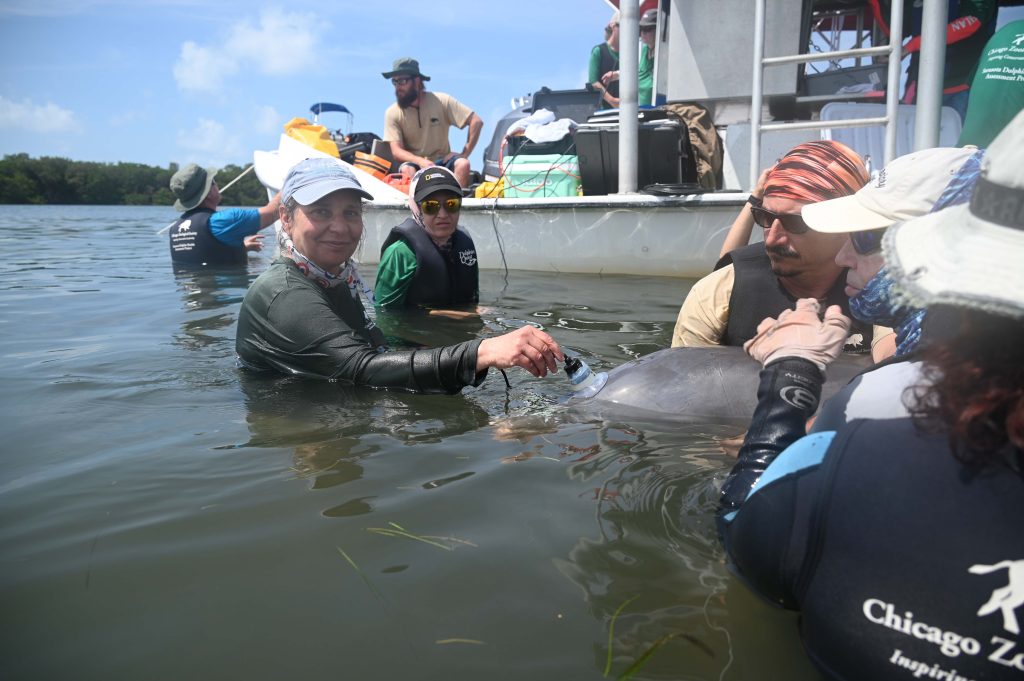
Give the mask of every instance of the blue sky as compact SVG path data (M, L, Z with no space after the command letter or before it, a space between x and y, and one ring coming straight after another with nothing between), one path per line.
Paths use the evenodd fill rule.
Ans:
M434 3L333 0L305 5L229 0L0 0L0 155L21 152L104 162L130 161L165 167L169 162L249 165L254 149L275 149L283 124L295 116L312 117L307 108L317 100L343 103L354 113L354 130L382 133L383 112L393 100L393 88L380 76L399 55L417 57L432 89L450 93L478 112L486 122L481 141L473 155L474 167L481 167L482 150L511 99L545 86L556 88L583 87L590 47L600 41L611 10L603 0L519 0L497 6L475 0L448 0ZM335 129L348 122L338 114L327 114L321 121ZM462 147L464 131L452 132L452 147Z
M382 133L384 109L394 101L392 86L380 76L397 56L417 57L432 89L448 92L475 110L486 121L482 139L473 156L475 167L499 117L509 110L509 101L546 85L553 88L583 87L590 48L601 40L611 9L601 0L518 0L500 13L486 2L459 0L431 3L332 0L308 5L227 0L0 0L0 155L21 152L103 162L130 161L165 167L169 162L248 165L254 149L275 149L283 124L296 115L311 118L308 107L319 100L343 103L354 113L354 130ZM326 114L321 121L335 129L348 122L339 114ZM456 149L465 141L465 131L452 132L452 144Z

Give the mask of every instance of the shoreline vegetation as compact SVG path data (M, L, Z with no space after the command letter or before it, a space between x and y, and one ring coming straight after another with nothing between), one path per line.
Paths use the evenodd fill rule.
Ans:
M174 198L169 189L170 178L180 168L176 162L163 168L127 162L109 163L75 161L58 157L31 158L26 154L4 155L0 163L0 204L99 205L173 205ZM249 173L224 193L224 204L234 206L263 206L267 201L266 191L254 173ZM221 168L216 177L219 185L225 185L242 173L246 168L231 164Z

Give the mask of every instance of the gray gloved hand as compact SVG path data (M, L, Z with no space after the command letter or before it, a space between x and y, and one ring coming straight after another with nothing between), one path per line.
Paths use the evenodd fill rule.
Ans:
M827 309L823 319L819 318L820 305L815 299L805 298L798 301L794 310L783 311L777 319L767 318L758 325L756 336L744 344L744 350L752 357L766 366L773 361L788 357L797 357L809 360L822 370L840 354L848 336L851 322L835 304Z

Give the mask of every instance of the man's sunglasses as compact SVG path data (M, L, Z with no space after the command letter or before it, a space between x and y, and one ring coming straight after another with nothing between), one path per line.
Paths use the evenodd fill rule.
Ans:
M605 30L604 28L606 34L611 34L613 31L618 25L619 24L613 24L605 27Z
M654 26L648 26L644 27L640 27L640 32L641 34L650 32L654 32L657 28Z
M761 207L751 206L751 212L755 223L766 230L770 229L776 220L779 220L785 231L794 234L802 234L807 232L809 227L804 221L800 214L786 214L776 213Z
M878 229L852 232L849 234L852 246L859 255L866 256L876 253L881 250L882 239L886 230L884 228Z
M391 79L392 84L395 86L399 86L404 85L408 83L412 80L412 77L396 77Z
M421 202L420 206L423 213L429 216L434 216L438 214L442 204L449 215L460 212L462 202L461 198L449 198L444 200L428 199Z

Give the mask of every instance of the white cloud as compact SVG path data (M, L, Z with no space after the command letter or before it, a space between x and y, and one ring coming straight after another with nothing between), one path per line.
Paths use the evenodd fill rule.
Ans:
M179 88L183 91L201 93L216 93L228 78L243 68L250 67L265 75L284 75L301 72L314 63L322 34L326 27L322 19L312 14L288 13L278 9L268 9L261 13L258 26L244 20L234 27L223 41L211 46L204 46L190 41L183 44L179 58L172 69Z
M253 62L263 74L280 75L299 72L314 62L321 31L323 30L322 20L313 14L287 13L277 9L268 9L261 14L259 26L253 26L245 21L233 29L226 46L227 51L240 59Z
M28 100L17 102L0 95L0 129L17 129L38 132L71 133L80 131L81 127L76 118L74 112L49 102L43 105L37 105Z
M174 76L180 90L188 92L205 93L215 93L220 89L224 80L238 70L238 63L225 53L198 45L189 41L183 44L180 56L173 68Z
M221 164L227 159L237 158L242 152L239 136L228 134L224 126L219 122L207 119L200 119L195 128L188 130L179 130L176 137L177 146L203 158L201 162Z
M253 130L260 133L266 133L281 132L284 121L282 115L278 113L274 107L265 105L254 107L251 118Z

